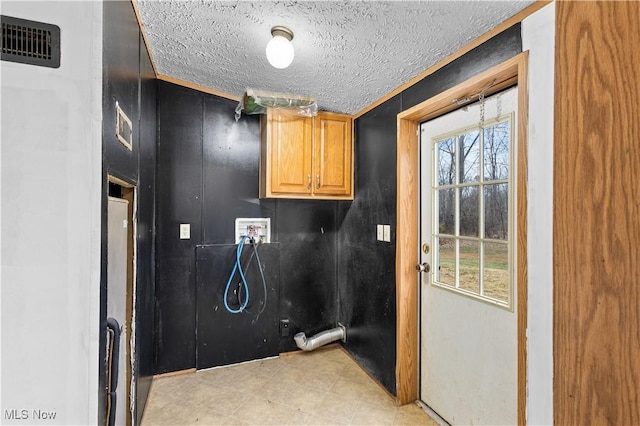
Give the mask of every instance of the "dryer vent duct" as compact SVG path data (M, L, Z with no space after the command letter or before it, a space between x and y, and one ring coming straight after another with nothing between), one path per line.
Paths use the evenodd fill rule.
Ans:
M60 64L60 28L55 25L38 22L2 15L1 17L2 33L1 60L54 68L59 68Z
M303 95L256 90L257 89L248 88L235 110L236 113L235 118L237 122L240 119L242 111L246 114L266 114L269 108L289 111L291 114L309 117L313 117L317 115L318 109L317 103L314 97Z
M300 332L293 336L297 346L304 351L311 351L327 344L340 340L346 343L346 328L340 324L338 327L318 333L312 337L307 338L304 332Z

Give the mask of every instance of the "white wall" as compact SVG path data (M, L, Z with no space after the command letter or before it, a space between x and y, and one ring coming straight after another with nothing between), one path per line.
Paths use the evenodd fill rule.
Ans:
M527 361L527 423L534 425L553 424L553 233L553 158L554 92L555 4L551 3L523 21L522 26L523 50L529 50L529 75L528 184L528 300Z
M98 376L101 198L102 2L13 2L1 1L1 14L54 24L61 27L61 68L55 69L1 62L1 215L1 338L0 363L1 369L0 424L94 424L98 422ZM55 420L37 420L37 410L55 413ZM14 409L21 420L10 419Z

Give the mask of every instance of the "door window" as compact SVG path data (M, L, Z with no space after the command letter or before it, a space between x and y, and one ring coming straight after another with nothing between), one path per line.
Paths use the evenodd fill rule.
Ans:
M513 297L511 230L512 191L511 174L513 135L513 115L507 115L495 120L485 122L483 128L476 126L433 138L434 166L433 189L434 223L433 246L435 250L433 276L431 281L434 285L511 309Z

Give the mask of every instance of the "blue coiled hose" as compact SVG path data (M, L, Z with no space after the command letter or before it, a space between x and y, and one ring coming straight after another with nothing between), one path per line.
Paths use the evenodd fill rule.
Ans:
M258 243L252 238L247 236L243 236L238 245L236 252L236 258L224 292L224 305L227 311L233 314L245 312L255 316L252 321L252 325L256 323L266 307L267 301L267 287L263 269L258 252ZM246 309L249 301L249 289L248 285L241 262L242 252L247 239L253 247L253 252L245 264L246 269L249 265L251 261L255 256L263 288L263 299L260 310L257 314ZM238 309L231 308L228 304L228 293L237 270L242 280L237 291L239 307ZM242 292L246 296L242 302Z
M250 237L243 236L240 241L237 248L236 253L236 259L234 266L230 275L225 289L224 296L224 305L228 312L235 314L242 313L246 307L248 303L249 299L249 291L247 282L242 269L241 261L240 261L243 248L246 241ZM243 301L238 309L234 309L229 306L227 301L229 289L230 289L236 270L237 270L241 278L242 283L246 296L244 302Z

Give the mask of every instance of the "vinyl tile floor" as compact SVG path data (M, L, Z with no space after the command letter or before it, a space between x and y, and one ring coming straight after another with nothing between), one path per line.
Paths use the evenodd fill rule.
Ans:
M412 403L398 408L393 398L376 383L337 345L315 351L179 375L154 378L142 420L142 426L163 425L438 425L418 406Z

